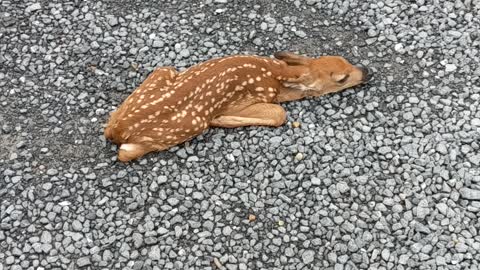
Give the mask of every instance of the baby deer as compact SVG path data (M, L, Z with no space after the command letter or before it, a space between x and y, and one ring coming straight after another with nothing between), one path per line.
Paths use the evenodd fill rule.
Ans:
M274 53L275 58L241 55L209 60L191 67L182 72L177 72L174 68L168 67L159 68L152 72L144 82L112 113L104 132L105 137L120 146L118 160L125 162L138 158L150 152L164 150L189 140L203 132L210 127L225 127L230 128L255 125L268 126L280 126L286 121L286 111L277 103L301 99L308 96L318 96L342 90L368 81L368 70L364 67L354 66L342 57L334 56L324 56L314 59L286 52Z

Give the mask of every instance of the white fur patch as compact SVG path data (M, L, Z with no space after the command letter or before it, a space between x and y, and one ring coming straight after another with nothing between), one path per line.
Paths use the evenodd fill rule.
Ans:
M136 149L136 145L134 144L122 144L120 148L122 150L124 150L128 152L130 151L134 151Z

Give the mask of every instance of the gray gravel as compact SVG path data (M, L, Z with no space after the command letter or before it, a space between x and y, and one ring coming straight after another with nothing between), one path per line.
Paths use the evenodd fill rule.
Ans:
M480 1L399 1L329 1L242 1L220 0L192 1L119 1L2 1L0 10L0 269L429 269L479 269L480 259L480 80ZM172 65L180 69L213 57L242 53L269 55L278 50L292 50L311 55L338 54L373 68L376 80L365 86L326 97L288 103L288 124L279 128L214 129L183 145L126 165L115 162L116 148L102 138L103 124L112 110L156 67Z

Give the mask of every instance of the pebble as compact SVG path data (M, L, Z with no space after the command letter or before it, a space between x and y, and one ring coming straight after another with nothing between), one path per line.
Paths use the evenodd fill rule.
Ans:
M86 257L82 257L78 259L77 260L77 264L79 267L83 267L91 265L91 263L90 258L85 256Z
M480 200L480 190L468 188L465 187L460 189L460 194L462 197L463 198L469 200Z
M41 242L46 243L51 243L52 241L52 235L47 231L43 231L41 235Z
M30 5L25 9L26 14L27 13L30 13L41 9L42 8L40 4L41 3L34 3Z
M316 177L312 177L311 180L312 185L319 186L317 185L321 185L321 181L320 179Z
M403 114L403 116L404 120L408 121L412 121L414 120L414 116L412 112L407 112Z
M446 65L445 66L445 71L448 72L452 72L456 70L457 68L457 66L453 64L448 64Z
M307 250L302 253L302 260L304 264L311 264L314 260L315 252L312 250Z
M303 38L305 38L307 35L304 31L300 30L296 31L295 32L295 33L298 37Z
M473 155L468 158L469 161L475 165L478 166L480 165L480 154L476 154L478 155Z
M471 125L474 126L480 127L480 118L473 118L471 121Z
M76 231L81 231L83 230L83 226L81 222L77 220L74 220L71 225L72 225L72 229Z
M157 181L158 184L162 184L166 183L168 179L167 180L167 176L161 175L162 176L158 176Z
M161 252L158 246L154 245L155 246L152 246L148 254L149 259L153 260L154 261L159 261L161 258Z

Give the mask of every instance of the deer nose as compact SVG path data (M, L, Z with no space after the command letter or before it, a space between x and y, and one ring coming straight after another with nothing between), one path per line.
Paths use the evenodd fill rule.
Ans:
M361 65L359 66L358 66L362 73L362 80L363 82L367 82L371 80L373 77L373 73L366 67L362 65Z

